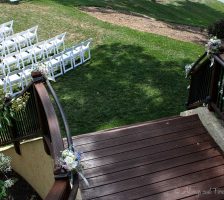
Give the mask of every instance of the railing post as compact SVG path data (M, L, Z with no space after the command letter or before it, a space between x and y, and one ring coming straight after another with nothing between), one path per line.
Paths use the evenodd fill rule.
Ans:
M16 125L16 120L12 118L11 117L12 126L10 128L11 133L14 141L13 143L15 150L18 155L21 155L20 144L20 142L15 139L17 139L17 135L18 131Z
M209 95L210 93L210 98L208 106L208 108L210 111L214 111L213 106L212 108L212 103L216 103L217 101L218 89L218 85L220 70L220 66L215 62L213 66L212 65L213 69L211 81L211 85Z

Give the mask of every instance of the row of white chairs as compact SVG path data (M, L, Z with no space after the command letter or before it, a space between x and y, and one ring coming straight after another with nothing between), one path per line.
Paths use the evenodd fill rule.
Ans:
M22 69L17 70L10 72L6 75L4 75L0 76L0 86L4 88L5 92L10 93L13 97L22 91L23 91L24 87L29 84L32 79L31 77L31 73L34 69L38 69L44 72L50 80L54 80L58 77L73 69L87 61L91 58L90 50L90 46L92 39L90 39L63 51L51 57L49 57L43 61L26 66Z
M58 54L60 49L64 50L65 48L64 40L66 33L63 33L45 41L37 43L31 46L29 46L20 50L20 51L9 54L5 57L2 58L2 62L0 64L0 68L3 68L2 73L6 75L12 71L16 69L21 69L25 67L26 63L36 63L39 59L43 59L48 58L50 54Z
M48 77L49 79L54 80L58 77L77 67L87 61L91 59L90 46L92 39L89 39L77 45L72 46L72 47L61 52L38 63L36 64L43 68L43 70Z
M23 48L31 45L38 42L37 32L38 28L38 26L36 26L24 31L20 32L9 36L4 39L0 44L0 56L3 57L4 57L13 52L21 50Z
M13 34L13 20L2 24L0 24L0 42L2 41L7 37Z

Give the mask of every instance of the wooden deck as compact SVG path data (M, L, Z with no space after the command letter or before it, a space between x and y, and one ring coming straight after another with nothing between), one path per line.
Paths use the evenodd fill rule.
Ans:
M224 159L219 149L216 144L209 135L199 120L198 116L194 115L189 117L175 117L168 119L135 125L107 131L79 136L74 138L74 141L79 150L83 152L85 169L84 173L90 184L89 188L80 180L80 187L83 200L87 200L91 199L98 200L132 200L137 199L160 200L185 199L189 200L200 199L207 199L211 200L220 199L224 199Z

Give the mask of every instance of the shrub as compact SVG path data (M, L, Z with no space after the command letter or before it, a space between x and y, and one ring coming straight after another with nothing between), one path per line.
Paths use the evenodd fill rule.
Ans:
M11 171L11 158L7 156L3 155L5 154L0 153L0 200L6 199L4 198L7 197L7 189L11 187L14 184L15 180L7 177L7 173Z
M208 28L208 34L211 36L215 36L220 39L224 39L224 19L220 19L222 20L217 21L213 24L211 24Z

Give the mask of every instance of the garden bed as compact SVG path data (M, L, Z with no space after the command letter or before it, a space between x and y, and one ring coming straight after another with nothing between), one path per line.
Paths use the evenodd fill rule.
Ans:
M11 172L11 176L17 179L16 183L9 189L9 198L8 196L7 200L41 200L40 196L36 193L36 192L21 176L14 172Z

